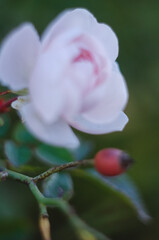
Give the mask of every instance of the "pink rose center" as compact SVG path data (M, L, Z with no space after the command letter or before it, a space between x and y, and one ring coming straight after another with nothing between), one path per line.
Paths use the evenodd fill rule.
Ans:
M78 56L77 56L73 59L73 63L75 63L83 61L89 61L94 67L94 73L96 76L99 72L98 66L92 54L89 50L82 48L78 49L80 50L80 52Z
M74 60L74 62L78 62L83 60L93 62L93 58L91 54L88 50L82 48L80 49L80 53Z

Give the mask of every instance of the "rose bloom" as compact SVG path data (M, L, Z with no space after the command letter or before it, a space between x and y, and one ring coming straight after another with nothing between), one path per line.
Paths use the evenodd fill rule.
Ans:
M112 29L107 25L102 23L98 23L95 17L88 11L84 9L67 10L59 16L46 28L40 41L37 31L31 23L25 23L18 28L11 32L2 44L0 55L0 77L2 84L7 86L14 91L18 91L27 88L29 96L21 97L12 106L18 109L26 126L32 133L44 142L55 145L69 147L77 147L79 142L71 127L90 134L103 134L115 131L121 131L129 119L123 112L128 96L126 84L116 62L115 62L118 55L118 41L116 36Z

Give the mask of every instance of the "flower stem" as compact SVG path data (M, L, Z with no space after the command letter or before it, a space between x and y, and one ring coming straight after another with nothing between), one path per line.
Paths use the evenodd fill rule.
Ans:
M40 213L41 217L46 218L44 217L48 217L47 207L43 204L41 203L39 203Z
M6 112L8 107L10 107L11 103L15 101L15 99L16 101L18 97L15 97L3 103L0 107L0 112Z
M93 235L98 236L98 239L102 240L106 240L105 236L97 231L88 226L88 225L77 216L74 210L65 200L57 198L48 198L43 195L38 188L36 184L37 181L40 180L44 179L54 173L68 168L75 167L87 164L93 164L93 160L89 159L91 160L84 160L72 162L65 164L52 168L45 172L33 178L20 173L15 172L4 168L0 168L0 180L4 180L7 178L13 179L21 182L28 185L30 189L37 201L39 205L40 210L40 214L39 225L43 240L51 240L50 225L50 224L47 211L47 207L49 206L53 207L57 207L63 211L67 216L71 224L75 229L77 234L80 239L81 240L96 240L95 236Z
M44 206L48 206L49 204L49 206L60 207L62 208L64 205L63 201L64 202L65 201L58 199L48 198L44 197L44 196L40 191L37 186L35 182L33 180L29 183L29 187L31 191L36 199L41 205L40 207ZM41 211L45 210L44 209L44 208L42 209L41 207Z
M2 180L7 178L16 180L26 184L29 184L32 180L32 178L23 174L9 170L4 168L5 169L0 169L0 179Z
M89 159L87 160L83 160L71 162L64 164L51 168L39 175L33 178L34 182L36 182L40 180L42 180L48 177L54 173L61 171L68 168L77 167L83 165L91 165L89 164L93 165L94 160L93 159Z
M13 93L9 90L2 92L0 92L0 96L7 95L5 94Z
M16 180L29 185L31 190L36 192L35 194L37 197L40 196L39 192L37 192L36 183L40 180L42 180L48 177L54 173L64 170L68 168L76 167L84 165L93 165L94 163L93 159L89 159L87 160L83 160L71 162L64 164L51 168L37 176L33 178L23 174L10 170L9 170L5 168L0 168L0 179L3 180L4 178L8 178Z

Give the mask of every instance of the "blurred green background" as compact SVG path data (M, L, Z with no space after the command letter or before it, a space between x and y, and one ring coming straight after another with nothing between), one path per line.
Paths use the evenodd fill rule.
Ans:
M80 7L86 8L92 12L97 18L99 22L104 22L110 25L116 33L119 39L120 51L118 61L122 72L126 79L130 96L126 111L130 121L122 133L114 133L102 136L94 136L81 134L81 138L93 141L94 147L91 157L99 149L107 147L116 147L126 150L135 160L135 164L129 172L130 175L139 188L147 208L153 219L150 224L146 225L139 222L134 213L128 218L125 206L118 208L118 203L115 199L115 194L111 199L114 203L112 211L115 211L118 216L118 221L108 217L112 209L104 209L107 202L107 197L102 188L98 187L95 182L90 183L88 179L73 176L75 189L75 196L71 201L80 215L84 219L92 226L100 230L106 234L112 239L125 240L129 239L158 240L159 236L159 145L159 52L159 1L147 0L134 1L120 0L66 0L29 0L25 1L19 0L0 0L0 40L2 40L7 33L22 22L28 21L32 22L41 34L49 22L64 9ZM11 240L40 239L38 227L38 208L34 199L28 189L23 185L13 182L5 182L0 185L0 240ZM54 211L50 210L52 226L52 235L55 240L64 238L70 240L77 240L73 233L65 218L58 210ZM16 116L12 116L17 120ZM101 200L103 194L103 200Z

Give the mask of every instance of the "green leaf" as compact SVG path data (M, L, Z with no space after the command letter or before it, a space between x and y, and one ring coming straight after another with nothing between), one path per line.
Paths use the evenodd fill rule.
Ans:
M14 130L13 136L14 140L15 140L20 143L29 144L34 144L38 142L38 140L35 140L37 139L33 137L27 130L24 125L25 124L19 123Z
M36 156L43 161L50 164L55 165L63 164L74 160L74 159L70 151L64 148L61 148L48 145L44 144L42 144L36 148L35 151Z
M10 128L10 124L11 126L10 122L11 124L10 119L8 116L9 115L4 114L3 117L2 121L3 119L3 123L0 127L0 137L4 137L8 132Z
M7 157L11 164L17 167L23 165L24 165L29 162L29 161L31 158L32 153L30 149L27 147L23 145L17 145L12 141L6 141L4 147L5 153Z
M93 144L91 142L85 141L83 142L81 142L79 147L73 150L72 151L73 154L75 159L78 160L82 160L86 158L91 151L93 147Z
M119 235L123 236L125 233L129 232L133 233L137 229L145 228L145 227L138 218L134 206L128 197L121 192L116 190L107 184L97 177L90 173L86 172L86 170L74 169L71 173L73 180L74 186L74 190L75 194L71 201L76 210L77 214L86 222L92 227L97 229L97 230L102 232L106 235L110 236L110 238L114 239L118 239Z
M74 218L73 221L74 221L73 224L75 227L76 232L79 240L109 240L104 234L91 227L85 223L85 222L78 218Z
M63 199L68 200L72 197L73 191L73 183L71 178L69 174L65 173L56 173L52 175L48 178L48 179L44 181L43 188L44 195L47 197L54 198L65 198Z
M93 169L89 169L88 172L90 174L94 177L101 181L108 186L113 189L119 192L125 196L130 202L133 206L137 212L138 216L141 221L146 222L150 220L152 218L148 215L147 210L146 210L140 195L136 186L133 182L128 175L125 174L117 177L105 177L101 175L96 171Z
M105 236L105 235L98 231L88 226L87 225L87 229L86 227L82 229L80 229L79 233L78 231L79 239L82 240L109 240L109 238Z

